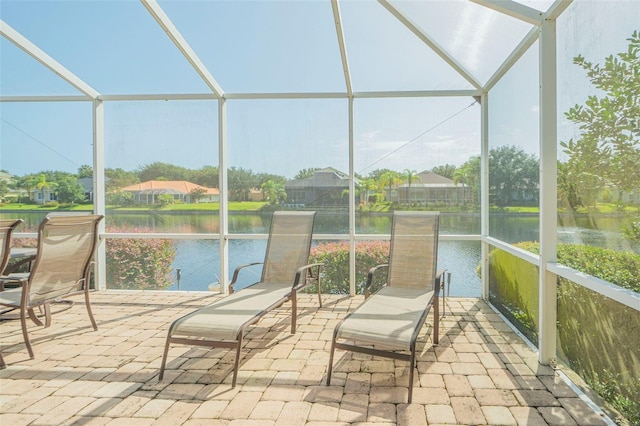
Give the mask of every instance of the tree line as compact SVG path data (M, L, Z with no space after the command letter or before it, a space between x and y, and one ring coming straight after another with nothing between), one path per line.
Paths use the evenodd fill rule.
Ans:
M169 163L155 162L130 171L119 168L105 168L107 204L123 205L129 203L131 194L121 191L124 187L151 180L170 181L187 181L209 188L219 188L219 168L214 166L205 166L199 169L191 169ZM536 198L538 179L538 158L514 146L505 146L490 150L490 176L492 200L499 204L509 204L519 192L527 192ZM6 196L10 189L24 190L29 198L37 191L52 191L56 196L56 200L61 203L81 203L87 201L83 188L77 179L93 177L93 171L90 165L82 165L76 174L58 171L45 171L12 178L11 182L0 181L0 197ZM230 201L247 201L251 190L260 189L268 201L274 204L286 201L284 188L287 178L281 175L254 171L240 167L230 167L227 172ZM399 171L383 168L374 170L366 175L356 174L357 189L365 202L383 202L391 190L404 183L410 186L421 181L417 170L406 169ZM452 180L456 184L465 184L478 194L480 187L480 156L474 156L460 166L445 164L427 170ZM293 179L310 178L320 167L302 168ZM204 195L195 191L191 198L197 199ZM30 202L22 198L19 202Z

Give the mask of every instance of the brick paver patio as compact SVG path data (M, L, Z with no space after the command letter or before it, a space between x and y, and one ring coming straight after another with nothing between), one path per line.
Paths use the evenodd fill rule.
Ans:
M412 404L407 404L408 365L404 362L337 351L335 373L331 386L324 385L331 337L336 322L364 299L324 295L325 306L317 310L317 297L303 294L297 334L289 334L289 303L265 317L247 334L236 389L230 386L234 353L228 350L172 345L164 381L158 382L157 374L170 321L213 300L213 295L199 293L107 292L92 294L92 305L99 329L92 330L81 297L73 308L54 314L52 327L45 329L29 324L36 359L30 360L24 346L18 320L1 321L0 345L8 367L0 372L0 425L82 424L255 425L395 424L586 425L605 425L605 417L591 409L552 369L538 365L536 355L484 302L476 299L448 298L446 316L441 324L440 345L432 346L429 326L424 327L420 340L420 354Z

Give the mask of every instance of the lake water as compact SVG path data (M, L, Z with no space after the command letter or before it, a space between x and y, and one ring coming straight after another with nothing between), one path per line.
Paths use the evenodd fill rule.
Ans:
M172 267L175 281L169 290L203 291L219 279L219 242L211 240L175 240L177 251ZM139 213L108 212L106 225L109 232L129 232L133 229L143 229L147 232L170 233L219 233L218 213L174 213L163 213L148 211ZM480 261L480 241L454 241L441 239L439 246L438 267L445 268L452 273L451 296L479 297L481 290L480 280L475 271ZM604 216L596 218L592 216L561 216L558 236L561 242L586 244L631 251L640 252L637 246L632 246L620 236L619 229L622 218L614 216ZM538 240L539 219L535 215L491 214L490 219L490 235L508 243ZM263 260L266 247L266 239L229 239L229 271L231 275L236 266ZM442 213L440 220L440 234L444 236L480 234L480 218L478 214L461 213ZM271 213L229 213L229 233L248 234L268 234ZM346 234L348 230L348 217L346 213L320 212L316 216L314 234ZM358 215L356 217L356 234L390 234L391 214ZM47 212L32 213L2 213L3 218L21 217L26 220L20 229L34 231ZM238 288L251 284L259 278L260 266L242 272ZM180 272L180 282L176 281L178 268ZM323 243L314 239L314 244Z

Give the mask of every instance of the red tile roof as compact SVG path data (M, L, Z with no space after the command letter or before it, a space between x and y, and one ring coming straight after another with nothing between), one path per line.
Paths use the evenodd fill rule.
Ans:
M132 185L122 188L123 191L144 192L162 190L168 190L173 192L177 192L185 194L188 194L195 189L201 188L205 190L208 195L219 195L219 189L215 188L209 188L186 181L160 181L152 180Z

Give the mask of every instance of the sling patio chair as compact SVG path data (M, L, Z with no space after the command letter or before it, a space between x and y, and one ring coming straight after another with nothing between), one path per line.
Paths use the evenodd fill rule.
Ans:
M11 240L12 234L15 229L24 220L20 219L12 220L0 220L0 274L1 276L8 263L10 258ZM5 368L5 363L0 353L0 368ZM0 290L4 290L1 286Z
M297 317L297 293L303 288L315 283L317 287L319 303L322 307L320 284L320 272L321 264L308 264L315 212L274 212L272 219L264 262L252 263L236 267L230 285L230 294L173 322L169 329L158 380L163 379L168 352L171 343L236 349L232 388L236 385L240 357L244 334L249 326L256 323L262 316L290 300L292 304L291 315L291 333L295 334ZM260 281L240 290L234 292L233 288L242 269L250 266L263 264Z
M6 220L0 220L0 274L1 276L6 267L10 259L11 241L12 234L17 226L21 224L24 221L21 219L10 219Z
M45 328L51 325L50 304L58 301L67 296L83 292L87 311L93 328L97 331L97 326L91 311L89 296L89 281L94 255L98 241L98 226L104 215L85 215L81 216L69 216L47 217L40 223L38 234L37 253L30 272L26 274L18 274L0 277L0 284L17 284L21 286L0 292L0 305L20 309L19 317L25 342L30 358L35 358L29 339L26 318L27 314L38 325L43 325L34 312L34 308L41 307L45 314Z
M378 265L370 270L365 288L365 301L350 314L337 324L334 330L328 367L327 384L330 385L335 349L338 349L401 360L409 361L408 403L412 400L413 375L416 364L416 341L432 305L434 310L433 343L438 344L439 322L438 297L444 272L436 272L438 240L439 213L431 212L394 212L392 226L389 260L388 264ZM370 287L375 273L381 270L387 270L387 282L376 292L370 295Z

